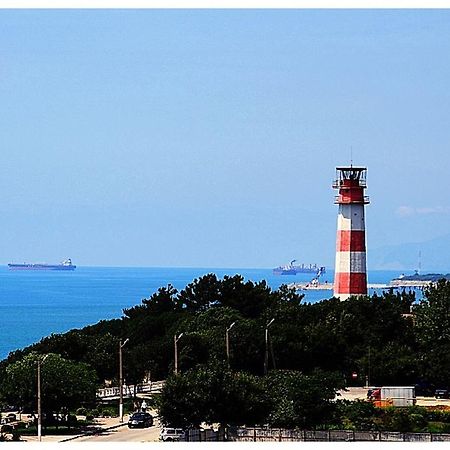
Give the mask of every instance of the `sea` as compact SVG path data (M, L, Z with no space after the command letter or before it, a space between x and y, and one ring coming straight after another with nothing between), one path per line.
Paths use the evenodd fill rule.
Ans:
M307 282L313 278L313 274L298 274L294 276L279 276L272 274L272 269L255 269L179 268L77 267L74 272L59 271L10 271L7 266L0 266L0 360L5 358L10 352L30 345L53 333L61 333L96 323L103 319L121 318L124 309L141 303L142 299L148 298L161 287L170 284L180 290L195 279L209 273L214 273L220 278L240 274L247 280L255 282L265 280L272 289L277 289L280 285L295 282ZM392 271L371 271L368 275L368 283L386 283L400 274ZM311 303L332 297L332 290L304 291L305 297L303 301ZM322 277L321 282L332 282L334 273L330 270Z

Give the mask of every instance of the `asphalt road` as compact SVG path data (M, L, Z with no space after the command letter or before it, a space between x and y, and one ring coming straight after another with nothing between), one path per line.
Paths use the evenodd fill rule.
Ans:
M159 441L160 430L158 421L155 419L155 425L148 428L137 428L129 429L127 425L110 430L108 430L96 435L81 437L71 442L145 442L155 442Z

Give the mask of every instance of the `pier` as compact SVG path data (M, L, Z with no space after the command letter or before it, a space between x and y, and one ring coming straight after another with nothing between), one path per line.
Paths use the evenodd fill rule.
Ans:
M434 283L431 281L409 281L395 280L387 284L377 283L370 283L366 286L369 289L422 289L429 286ZM311 282L307 283L304 282L300 283L292 283L288 285L289 288L294 289L299 291L306 290L333 290L335 284L326 282L324 283L317 283Z

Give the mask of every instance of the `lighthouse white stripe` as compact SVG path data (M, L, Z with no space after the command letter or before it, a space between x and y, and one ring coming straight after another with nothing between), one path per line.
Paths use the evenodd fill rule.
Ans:
M344 252L336 252L336 258L335 273L366 273L366 252L352 252L346 251Z
M350 204L346 205L339 205L338 217L337 228L339 230L357 230L361 231L365 230L364 206L357 204Z

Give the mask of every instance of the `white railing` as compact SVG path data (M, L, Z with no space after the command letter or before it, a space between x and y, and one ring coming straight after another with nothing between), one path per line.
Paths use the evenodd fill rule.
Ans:
M150 393L148 394L160 393L164 385L164 381L156 381L136 385L136 393ZM120 396L120 389L117 385L117 387L113 387L103 388L97 390L97 397L101 398L116 397ZM133 396L135 389L135 385L124 385L122 388L122 393L124 397L129 397Z

